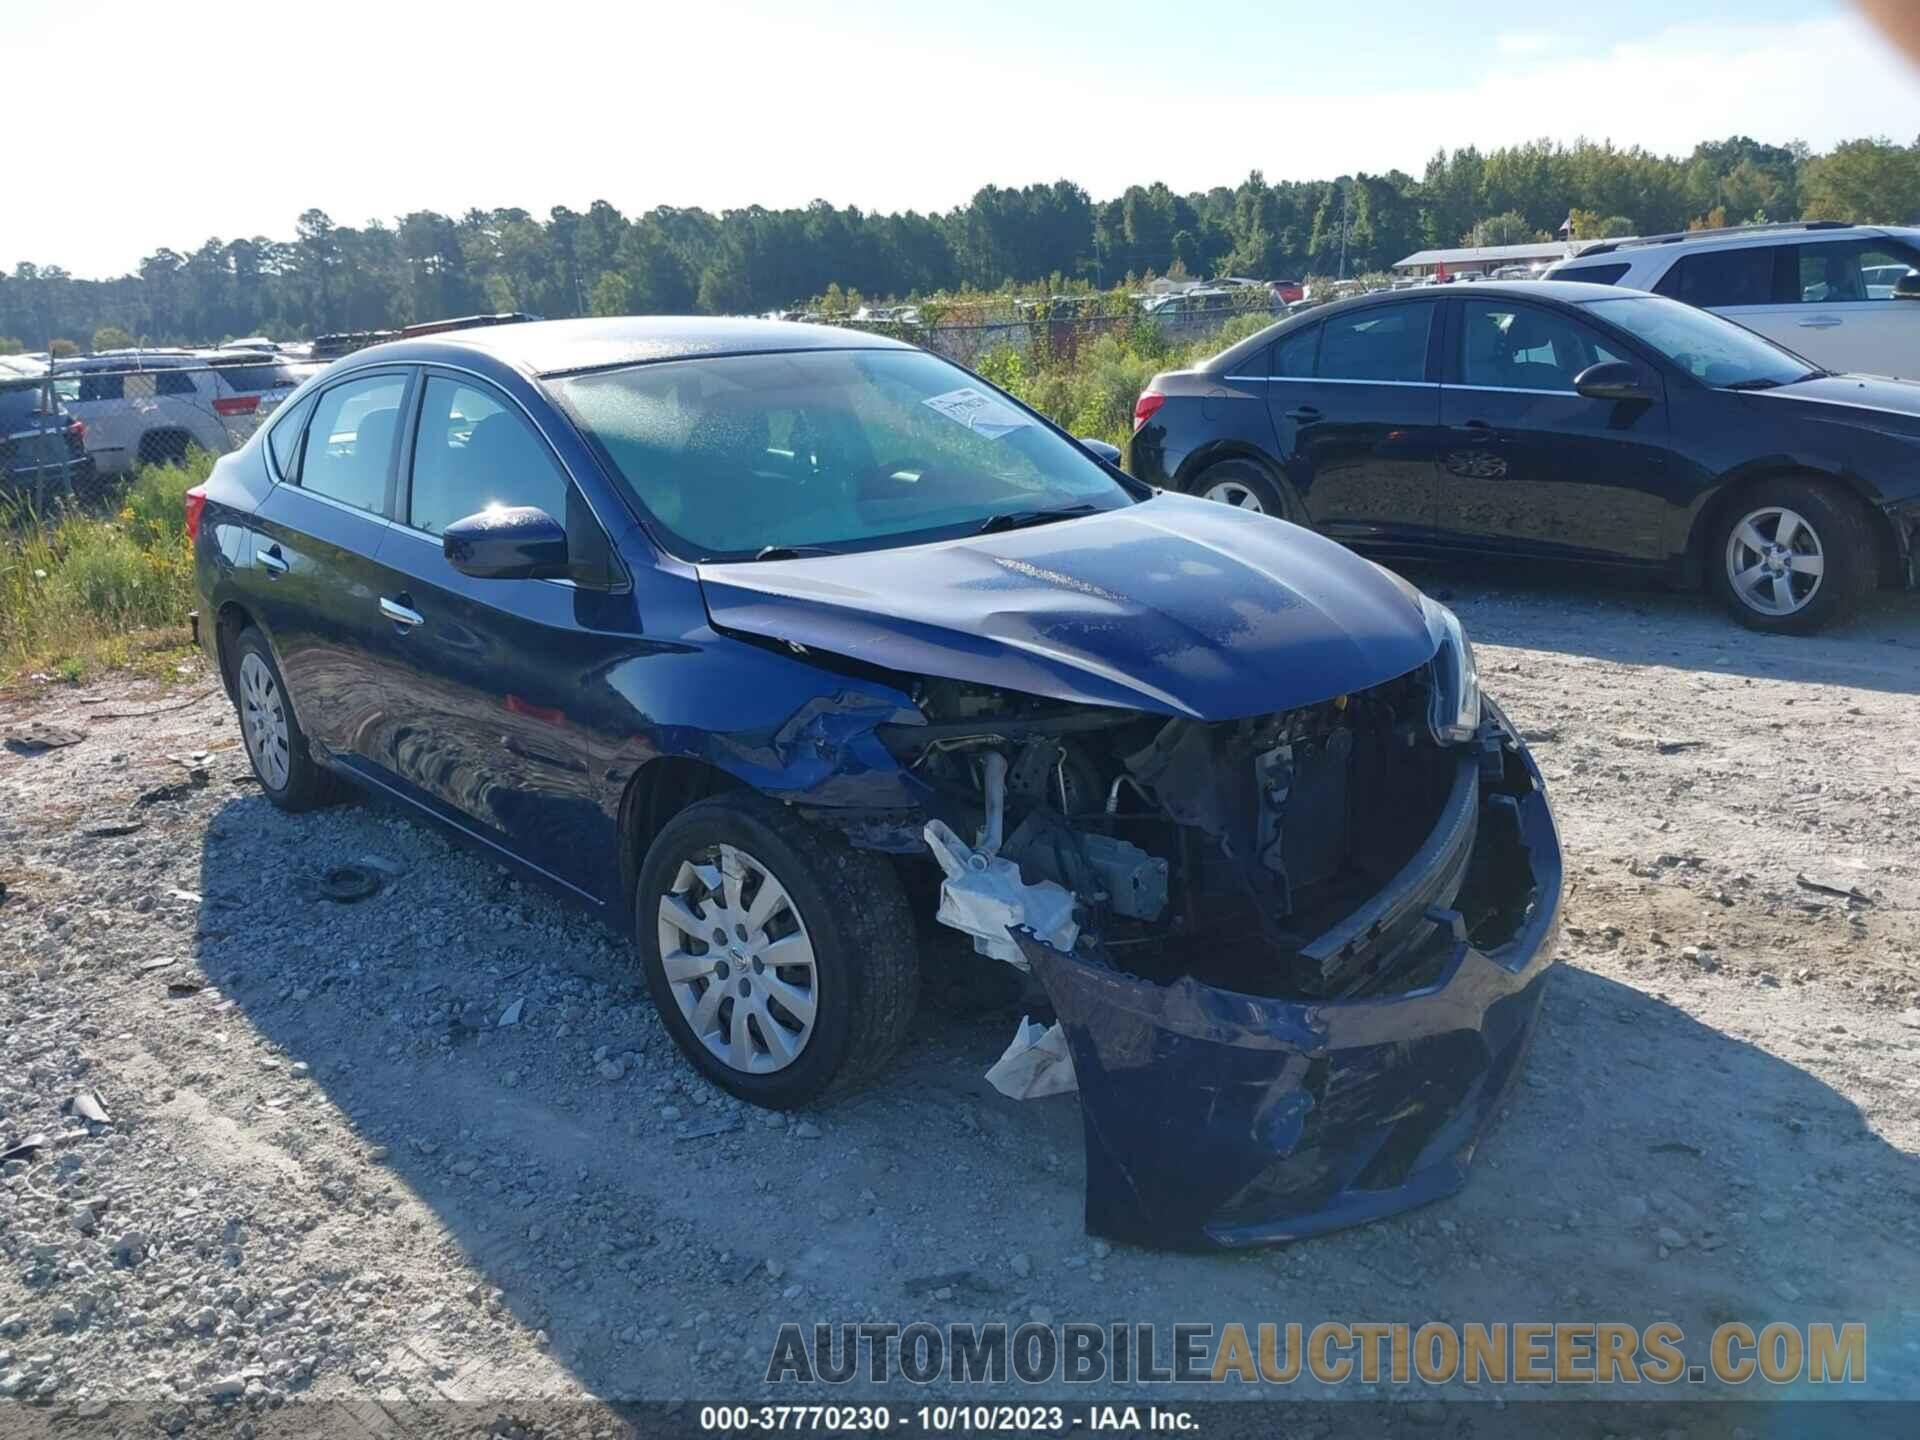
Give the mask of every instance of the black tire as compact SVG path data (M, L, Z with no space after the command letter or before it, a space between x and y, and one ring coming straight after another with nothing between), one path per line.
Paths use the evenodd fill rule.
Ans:
M75 502L88 508L99 505L112 496L117 488L118 477L99 474L97 470L89 468L83 476L74 480L71 487Z
M1208 466L1191 481L1187 488L1189 493L1201 498L1216 498L1249 510L1257 507L1260 512L1281 519L1294 518L1284 493L1264 468L1252 461L1244 459L1227 459ZM1224 498L1232 495L1246 496L1252 503Z
M635 941L655 1005L680 1050L713 1082L749 1103L772 1109L788 1109L856 1088L880 1071L902 1044L917 1001L919 965L911 915L897 878L885 857L853 849L839 835L808 823L782 805L756 793L740 791L695 803L662 826L642 861L634 895ZM660 901L670 894L684 862L712 859L721 844L742 850L784 887L813 951L814 1027L789 1064L765 1073L750 1073L721 1059L696 1035L667 977L659 940ZM743 970L722 972L721 988L748 981ZM715 1003L727 1007L729 1031L734 1004L730 995ZM716 981L682 982L690 987L714 985ZM707 994L700 987L694 1010Z
M313 758L295 712L294 703L266 641L257 629L250 626L239 633L232 660L237 714L242 741L257 779L268 798L281 810L296 814L333 802L341 796L340 781ZM280 699L285 728L285 776L283 781L257 750L250 724L250 697L244 680L250 656L264 666Z
M1812 479L1783 477L1763 481L1741 491L1720 517L1720 522L1708 537L1705 561L1711 586L1742 625L1768 633L1809 634L1848 618L1879 583L1877 555L1869 518L1851 496L1831 484ZM1756 536L1770 542L1778 537L1782 511L1799 519L1788 549L1797 553L1776 557L1790 567L1784 578L1797 608L1776 613L1762 607L1776 594L1771 574L1746 586L1736 583L1736 565L1764 558L1747 541ZM1813 584L1792 568L1806 565L1809 555L1818 555L1822 569ZM1739 573L1754 573L1750 564Z
M137 456L140 464L180 465L185 463L191 442L189 436L180 431L157 431L144 434L137 445Z

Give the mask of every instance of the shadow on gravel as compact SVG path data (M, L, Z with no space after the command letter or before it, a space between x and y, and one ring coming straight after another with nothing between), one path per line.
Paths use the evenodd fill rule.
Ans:
M310 1208L350 1254L355 1227L423 1204L484 1280L473 1292L451 1267L393 1336L441 1396L474 1399L514 1385L513 1377L470 1357L450 1314L483 1324L490 1289L593 1394L630 1399L754 1394L780 1323L837 1320L1025 1321L1041 1308L1056 1322L1370 1319L1677 1318L1699 1340L1722 1319L1877 1320L1894 1356L1870 1339L1870 1374L1897 1375L1898 1300L1920 1289L1920 1267L1890 1220L1920 1200L1920 1162L1880 1141L1851 1102L1792 1063L1699 1023L1661 999L1570 966L1555 972L1527 1072L1463 1194L1411 1216L1252 1257L1095 1250L1082 1232L1079 1121L1070 1097L1022 1105L997 1096L980 1077L1011 1031L1008 1010L924 1005L902 1059L871 1089L795 1123L715 1101L700 1105L634 974L522 949L508 930L462 933L463 915L446 913L459 963L422 962L403 949L367 958L366 934L411 924L426 896L501 887L498 870L361 809L282 818L255 795L221 808L204 852L199 967L289 1062L306 1061L322 1096L350 1117L359 1156L303 1150L315 1127L297 1114L248 1116L311 1173ZM237 875L222 850L275 825L315 873L365 852L405 846L414 870L354 906L285 893L301 877ZM567 920L538 896L515 902L548 941ZM942 1388L870 1387L865 1374L845 1391L918 1404ZM497 1023L515 998L525 1002L515 1025Z
M1698 669L1783 681L1849 685L1896 693L1920 693L1920 592L1879 591L1852 621L1810 637L1764 635L1739 625L1716 598L1700 593L1657 588L1632 575L1521 564L1396 562L1391 567L1458 611L1474 640L1579 655L1629 665Z

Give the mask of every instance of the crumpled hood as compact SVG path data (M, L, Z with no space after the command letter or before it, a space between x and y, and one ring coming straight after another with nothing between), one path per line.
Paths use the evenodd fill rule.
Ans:
M1436 649L1416 600L1396 582L1354 553L1305 529L1186 496L1160 495L1140 505L1034 528L907 548L787 561L701 565L698 571L711 618L720 628L802 645L905 673L939 676L1070 701L1220 721L1287 709L1376 685L1424 664Z

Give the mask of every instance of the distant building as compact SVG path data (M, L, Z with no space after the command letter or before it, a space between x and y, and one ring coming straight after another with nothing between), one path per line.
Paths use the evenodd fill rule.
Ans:
M1576 254L1596 241L1555 240L1512 245L1463 247L1419 251L1394 264L1391 270L1400 275L1412 278L1428 277L1442 271L1450 277L1470 273L1488 275L1504 267L1519 266L1541 268Z

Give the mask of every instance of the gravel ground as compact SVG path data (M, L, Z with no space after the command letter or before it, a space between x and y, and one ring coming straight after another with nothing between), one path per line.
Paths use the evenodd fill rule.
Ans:
M1075 1100L1006 1101L980 1078L1013 1032L1006 1006L930 1001L885 1080L837 1107L795 1118L750 1111L698 1080L676 1057L624 948L605 932L408 819L364 804L284 817L252 786L228 702L198 671L169 692L131 681L18 692L2 701L6 723L72 726L80 744L0 758L0 1138L49 1137L34 1160L8 1162L0 1195L0 1393L86 1414L106 1398L160 1402L163 1416L276 1405L286 1398L727 1397L755 1393L780 1321L897 1320L1676 1319L1696 1338L1724 1319L1869 1322L1869 1393L1920 1396L1920 822L1920 597L1882 597L1859 623L1814 641L1757 638L1692 597L1433 574L1415 577L1454 602L1477 640L1486 682L1534 742L1568 846L1567 936L1524 1081L1460 1197L1310 1244L1236 1257L1161 1254L1091 1242L1081 1228L1082 1159ZM320 873L352 860L386 872L381 893L351 905L324 898ZM75 1113L96 1096L109 1121Z

